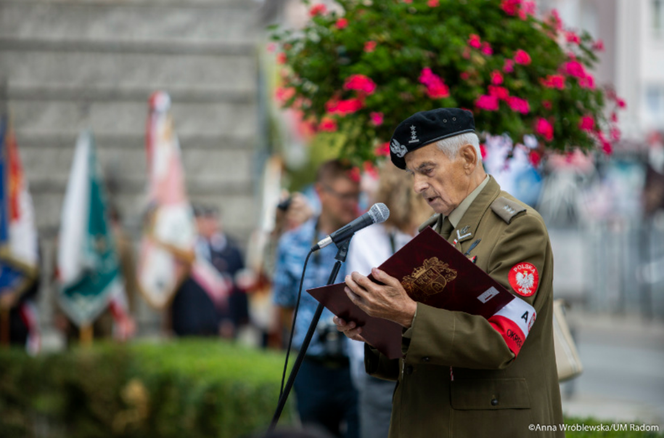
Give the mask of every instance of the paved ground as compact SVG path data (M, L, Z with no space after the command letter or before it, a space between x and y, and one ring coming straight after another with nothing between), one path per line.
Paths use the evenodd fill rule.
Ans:
M574 328L580 355L584 366L584 373L572 382L562 385L564 414L580 417L592 416L599 419L616 420L623 422L640 422L660 425L660 430L664 430L664 321L646 322L637 317L598 315L572 312L568 316Z

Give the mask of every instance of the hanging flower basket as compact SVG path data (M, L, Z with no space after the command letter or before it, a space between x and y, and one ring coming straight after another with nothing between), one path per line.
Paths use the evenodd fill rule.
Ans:
M479 133L506 134L519 144L525 135L534 135L546 151L569 151L575 148L585 151L601 150L610 154L611 142L619 139L616 109L625 105L612 90L598 87L590 71L598 60L596 53L604 49L601 41L593 41L589 34L566 31L556 13L542 19L536 17L534 2L514 0L337 0L342 11L328 11L324 5L309 3L311 21L301 30L273 28L272 38L283 48L276 58L283 66L283 86L278 90L284 106L295 108L320 131L337 131L344 136L342 155L359 164L385 154L392 132L399 122L416 112L441 107L461 107L473 112Z

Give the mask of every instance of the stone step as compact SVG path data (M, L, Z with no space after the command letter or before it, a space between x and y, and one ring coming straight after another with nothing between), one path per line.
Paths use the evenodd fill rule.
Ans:
M190 202L215 206L220 209L222 220L226 229L230 231L236 237L245 241L256 226L256 208L254 200L242 193L236 194L219 192L211 194L188 193ZM64 197L64 191L56 193L31 191L33 204L37 213L35 217L37 226L40 231L40 237L45 238L56 236L60 227L61 209ZM131 234L139 236L142 225L142 220L146 207L146 199L144 194L120 193L114 196L109 197L121 213L123 223Z
M250 148L237 150L182 148L182 159L186 177L195 184L206 181L224 187L252 183L252 162L253 156ZM103 175L112 172L115 178L123 182L127 182L125 190L143 190L147 171L145 148L130 149L124 148L106 148L97 146L97 157ZM48 169L46 175L50 185L53 180L66 180L69 175L74 153L74 142L70 148L19 148L24 169L28 180L38 182L45 176L44 170ZM47 190L58 190L63 185L58 183L52 186L40 185Z
M81 88L85 87L114 89L133 88L149 86L153 89L176 87L193 88L202 92L209 90L218 93L228 91L232 93L251 92L256 89L255 62L251 50L245 54L223 55L200 55L196 54L177 56L170 54L76 51L65 51L43 50L27 51L8 49L7 45L0 45L0 71L7 80L8 89L10 94L15 87L26 88L32 87Z
M10 93L8 107L13 119L13 126L19 135L26 133L43 136L51 134L76 136L81 129L89 128L97 135L144 135L147 116L147 100L149 93L145 94L141 100L132 101L74 100L58 100L46 101L14 99ZM176 133L183 136L188 135L253 138L257 132L257 111L254 103L194 103L173 101L172 112Z
M159 39L174 41L226 41L245 42L254 40L257 27L256 2L249 0L201 1L90 1L38 1L22 0L10 1L2 0L0 4L0 37L43 38L54 40L76 40L91 41L120 39L124 41Z

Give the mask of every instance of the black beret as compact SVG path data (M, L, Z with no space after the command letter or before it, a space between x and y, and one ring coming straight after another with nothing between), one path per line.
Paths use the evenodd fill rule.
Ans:
M390 156L394 165L402 169L407 168L404 156L408 153L436 141L465 133L475 133L474 117L470 111L454 108L440 108L434 110L418 112L400 123L396 129L390 142Z

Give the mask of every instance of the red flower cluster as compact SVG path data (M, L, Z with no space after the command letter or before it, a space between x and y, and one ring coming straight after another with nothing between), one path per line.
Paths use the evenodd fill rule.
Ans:
M327 10L326 6L323 4L316 4L311 7L309 13L311 17L324 14Z
M327 117L322 119L321 123L319 124L318 129L323 132L336 132L338 128L336 120Z
M561 67L561 71L569 76L575 77L578 79L579 85L583 88L587 88L594 89L595 85L594 78L591 74L586 71L582 63L573 59L565 63Z
M494 86L490 85L488 87L490 97L491 96L493 96L498 98L499 99L507 99L509 96L509 90L506 88L498 86Z
M439 6L439 0L428 0L427 5L431 7L435 7Z
M476 102L476 106L480 109L488 111L497 111L499 107L499 101L498 97L489 95L481 95Z
M580 37L574 32L573 31L570 31L566 32L566 41L569 43L577 44L577 45L581 43Z
M493 50L491 46L488 42L482 42L480 36L476 34L471 34L467 42L469 46L476 49L480 49L485 54L490 56L493 54Z
M565 77L561 75L550 75L545 78L541 79L541 82L544 87L551 88L559 89L561 90L565 88Z
M372 79L364 75L359 74L355 74L346 79L343 87L347 90L354 90L369 95L375 92L376 86Z
M514 61L511 59L505 59L503 70L506 73L512 73L514 70Z
M347 27L348 23L348 20L345 18L341 18L336 21L335 26L340 30L341 30Z
M514 58L514 62L518 64L525 65L529 65L531 62L531 58L529 54L525 51L521 49L518 49L515 54Z
M499 85L503 83L503 76L500 71L496 70L495 70L491 72L491 82L495 85Z
M328 113L333 114L337 114L343 116L354 113L363 108L364 104L362 100L358 98L350 98L352 99L342 100L332 99L326 103L326 109Z
M595 122L593 117L591 116L582 116L580 120L579 127L580 129L588 132L592 132L594 130L595 126Z
M517 0L502 0L501 7L505 13L511 16L515 16L518 15L522 20L526 19L528 15L534 15L536 6L535 2L531 1Z
M368 53L370 53L374 51L376 47L377 43L374 41L367 41L364 45L364 51Z
M513 96L507 98L507 102L510 107L513 111L519 112L523 114L529 113L530 109L528 101L524 99Z
M430 98L435 99L439 99L449 97L449 88L439 76L433 73L429 66L423 69L419 78L419 82L425 85L427 90L427 94Z
M553 140L554 134L554 129L552 124L547 120L543 118L537 118L535 122L535 127L534 129L536 134L541 135L545 140L549 141Z
M384 118L384 114L381 112L371 112L370 115L371 121L374 126L379 126L383 124Z

